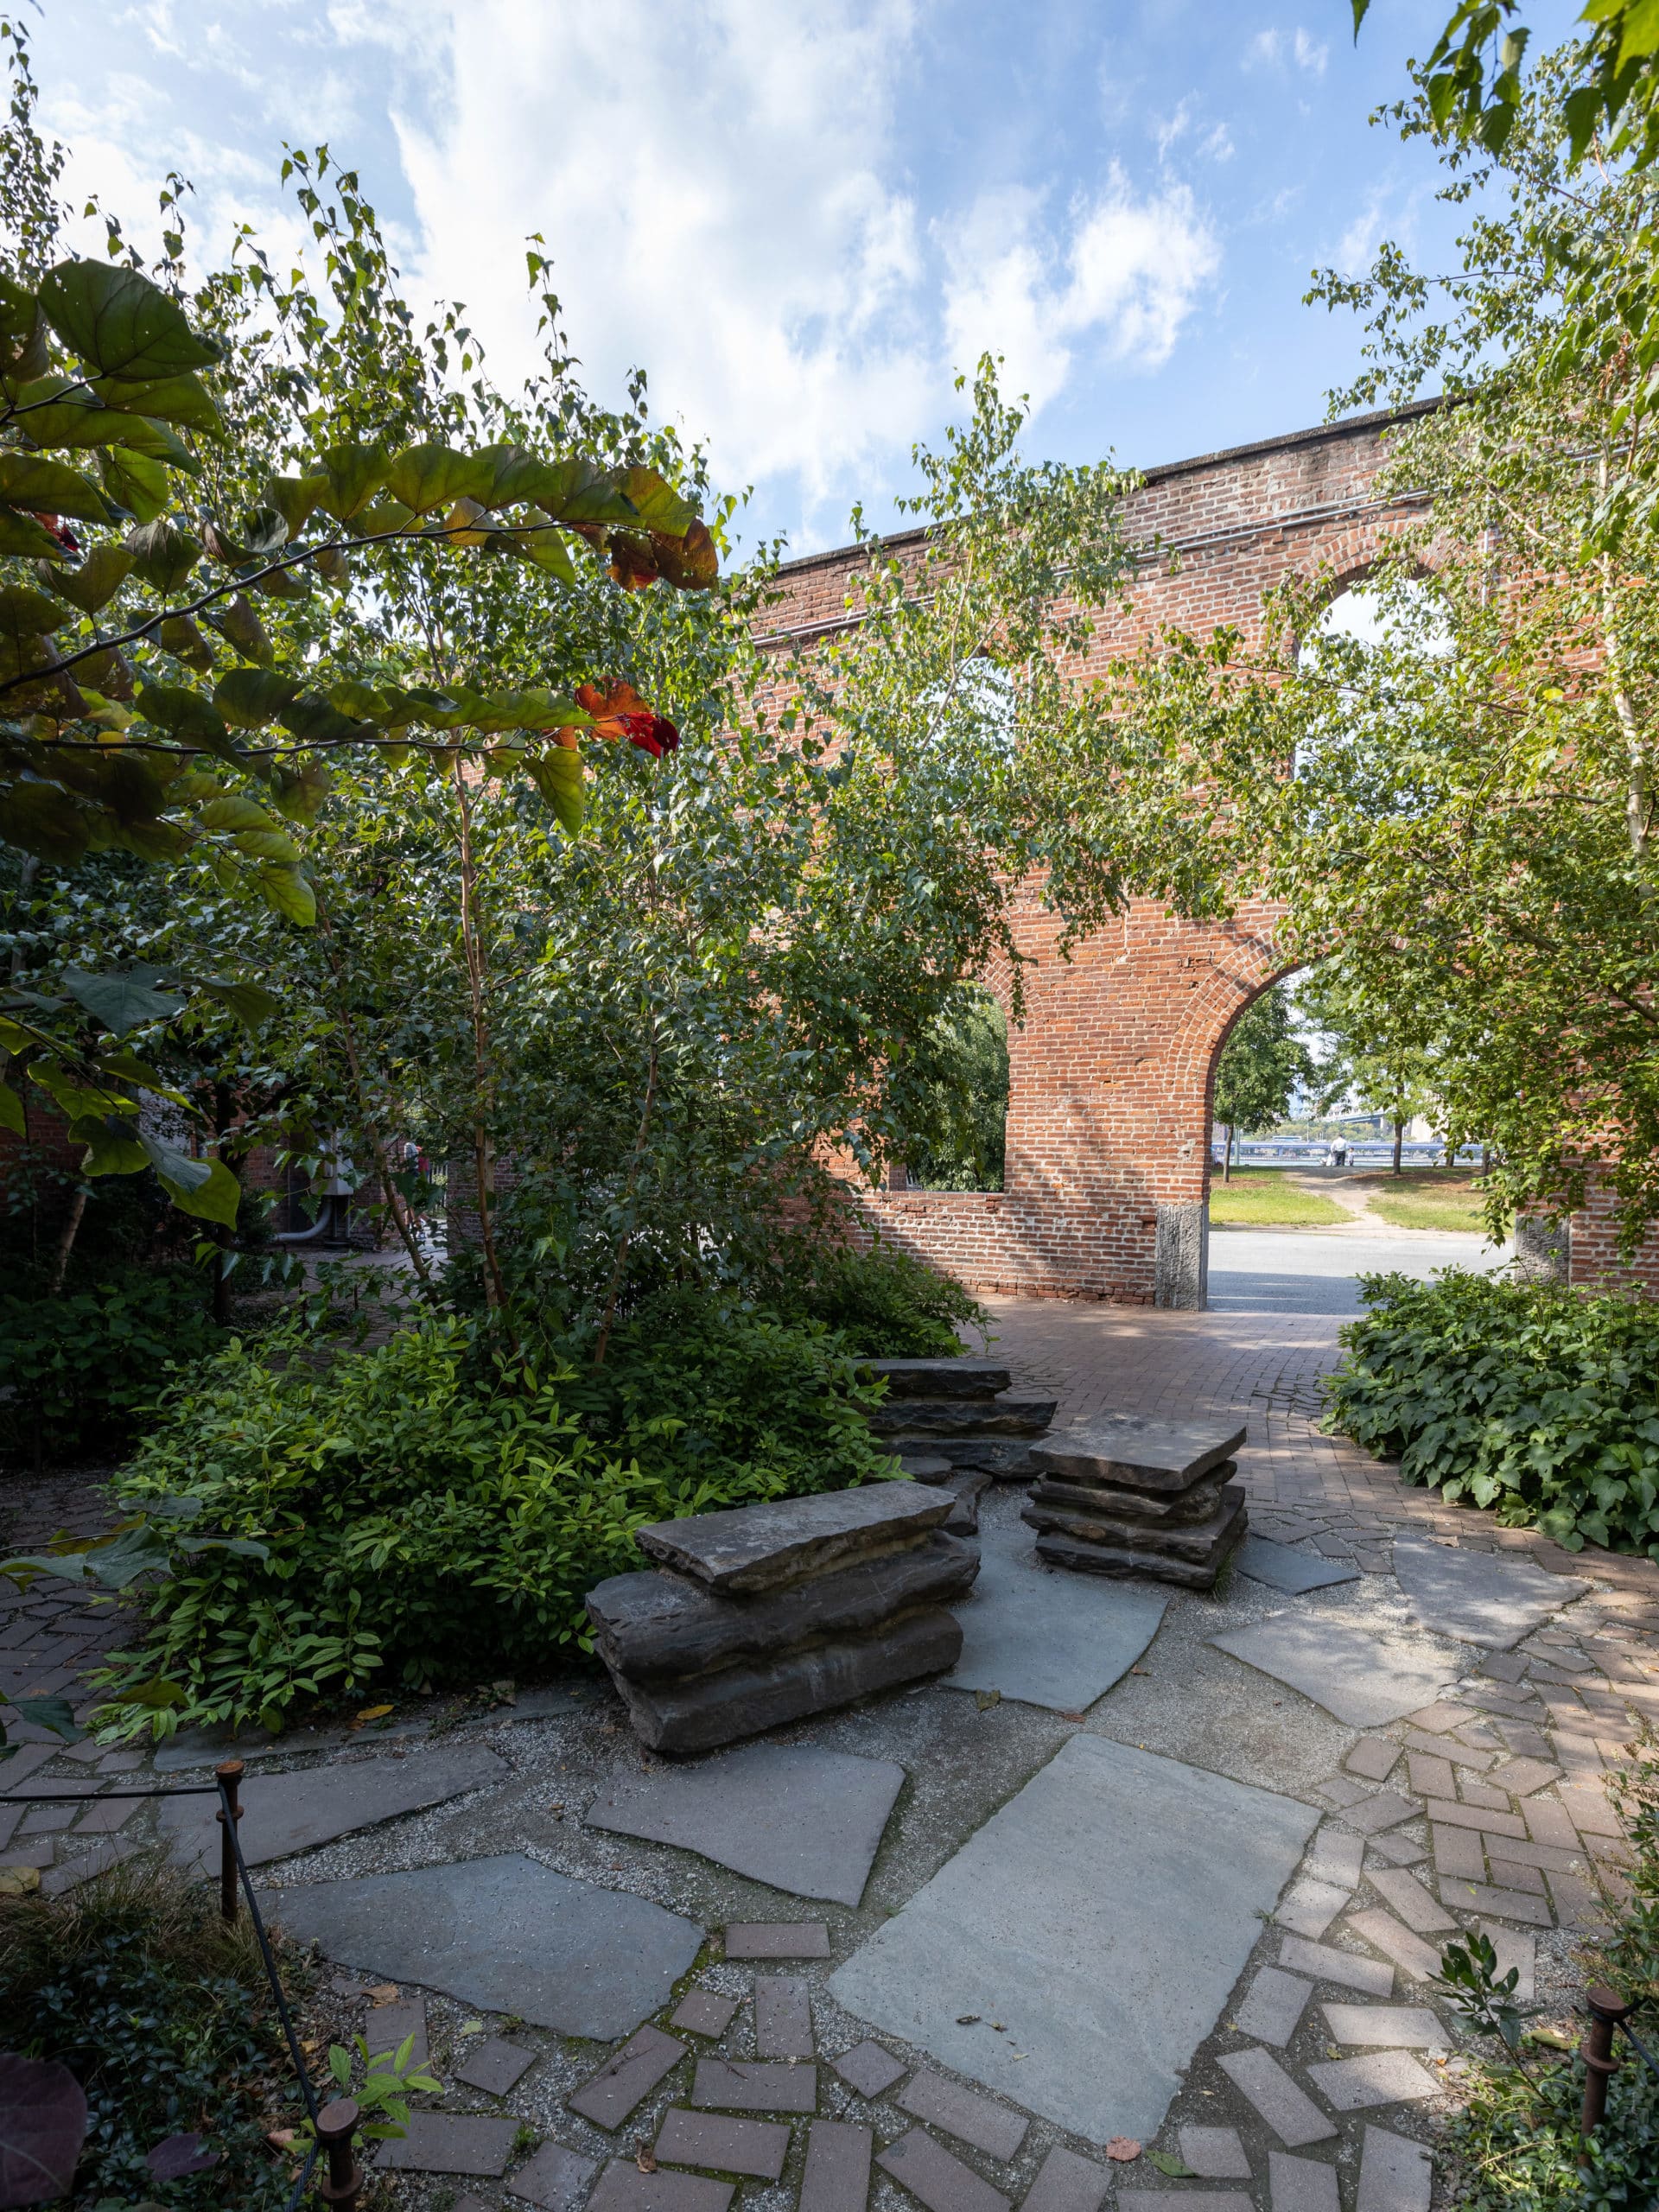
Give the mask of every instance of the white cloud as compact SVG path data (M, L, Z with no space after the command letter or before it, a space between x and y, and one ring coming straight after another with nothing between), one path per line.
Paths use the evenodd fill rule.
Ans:
M1315 39L1306 29L1299 26L1291 33L1270 27L1255 33L1245 49L1243 67L1248 69L1259 66L1275 67L1292 64L1309 74L1323 75L1330 55L1328 45Z
M1323 75L1328 59L1329 48L1326 43L1316 41L1303 29L1299 27L1294 33L1293 45L1294 57L1298 67L1312 74Z

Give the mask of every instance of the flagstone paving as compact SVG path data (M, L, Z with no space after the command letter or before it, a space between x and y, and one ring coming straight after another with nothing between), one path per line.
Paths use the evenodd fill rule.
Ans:
M1392 1469L1313 1429L1318 1375L1333 1363L1335 1320L1309 1314L1176 1314L1009 1301L996 1319L1016 1389L1058 1397L1061 1425L1112 1413L1247 1426L1238 1462L1256 1535L1317 1573L1332 1562L1358 1578L1299 1594L1238 1575L1217 1596L1085 1585L1087 1598L1147 1598L1164 1609L1146 1646L1065 1705L1039 1675L1072 1639L1058 1624L1078 1581L1020 1560L1017 1489L985 1498L986 1577L1021 1574L1000 1682L915 1688L776 1732L762 1746L899 1770L855 1904L807 1888L802 1861L774 1884L697 1847L620 1834L585 1819L607 1792L714 1772L715 1759L670 1769L634 1747L607 1688L575 1680L448 1713L442 1741L412 1701L380 1723L251 1745L275 1804L331 1808L262 1868L270 1912L298 1931L325 1898L344 1900L331 1927L333 2034L423 2024L443 2094L418 2101L422 2131L385 2162L410 2212L1422 2212L1456 2202L1428 2157L1441 2117L1457 2104L1465 2040L1430 1980L1448 1935L1482 1929L1548 2018L1563 2018L1585 1980L1574 1947L1621 1872L1618 1824L1605 1779L1641 1719L1659 1718L1659 1568L1588 1549L1578 1555L1400 1484ZM204 1738L155 1758L84 1745L70 1756L23 1726L0 1793L51 1785L48 1821L0 1804L0 1866L33 1862L55 1891L159 1838L157 1808L108 1793L170 1774L196 1783L219 1747ZM80 1675L121 1637L121 1613L45 1582L18 1600L0 1586L0 1689L88 1699ZM1427 1666L1429 1687L1378 1718L1338 1717L1331 1670L1263 1671L1260 1651L1363 1656L1374 1675ZM1212 1810L1224 1798L1292 1831L1250 1913L1220 1909L1214 1865L1240 1833ZM11 1512L10 1549L101 1524L96 1488L54 1484ZM948 1895L957 1901L899 2022L860 1993ZM1104 2044L1125 2095L1109 2113L1093 2076ZM1215 1930L1157 1948L1206 1904ZM454 1959L488 1948L491 1980L461 1979ZM1067 2041L1086 2080L1056 2101ZM969 1957L983 1963L980 1993L949 1993ZM985 1869L1021 1827L1041 1844ZM1096 1983L1111 1984L1117 2011L1103 2036ZM540 1901L504 1915L499 1884Z

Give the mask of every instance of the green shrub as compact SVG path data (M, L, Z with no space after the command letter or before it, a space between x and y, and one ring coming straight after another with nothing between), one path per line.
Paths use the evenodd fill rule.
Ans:
M1659 1307L1614 1296L1586 1297L1566 1289L1450 1270L1429 1284L1395 1274L1361 1278L1367 1314L1340 1332L1347 1357L1329 1385L1329 1423L1369 1449L1399 1459L1405 1481L1440 1487L1446 1497L1494 1509L1503 1526L1535 1526L1570 1550L1586 1542L1659 1557Z
M988 1325L986 1312L954 1278L879 1238L868 1249L833 1243L817 1252L805 1268L766 1294L785 1314L816 1320L839 1332L854 1349L868 1357L953 1357L963 1351L957 1325Z
M429 1318L375 1349L320 1357L298 1321L274 1329L257 1348L234 1340L184 1389L116 1484L124 1507L146 1512L170 1544L209 1529L264 1544L267 1558L175 1551L171 1575L145 1589L146 1636L101 1679L118 1697L153 1681L174 1684L184 1700L158 1713L156 1724L260 1721L276 1726L299 1701L355 1694L372 1680L432 1686L543 1673L584 1637L584 1593L601 1578L642 1565L632 1533L643 1523L748 1501L841 1487L896 1472L856 1408L875 1402L835 1338L687 1295L649 1306L618 1330L611 1358L597 1375L486 1369L464 1322Z
M198 1360L225 1341L208 1313L209 1286L201 1273L188 1268L153 1271L126 1266L57 1298L0 1297L0 1376L10 1389L0 1401L0 1450L24 1459L88 1457L125 1449L139 1421L169 1387L169 1363Z

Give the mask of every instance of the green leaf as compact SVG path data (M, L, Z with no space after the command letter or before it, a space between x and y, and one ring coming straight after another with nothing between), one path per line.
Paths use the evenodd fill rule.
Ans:
M129 383L163 378L207 366L219 359L220 347L192 332L181 308L139 272L130 268L76 258L60 264L48 276L40 293L41 310L63 343L102 376Z
M491 541L492 550L511 553L549 574L568 588L575 588L578 578L567 543L556 525L546 524L528 531L512 529L498 532Z
M1169 2177L1197 2177L1196 2171L1186 2164L1178 2155L1154 2151L1145 2153L1148 2163Z
M260 871L255 880L257 889L272 910L301 927L315 925L316 911L315 893L304 876L296 868L274 868Z
M139 1140L152 1166L168 1186L192 1195L207 1188L211 1179L213 1160L193 1158L166 1140L142 1132Z
M108 504L89 479L62 463L13 451L0 451L0 501L23 509L100 522L109 519Z
M44 1727L67 1743L77 1743L84 1739L87 1732L78 1725L68 1700L60 1696L36 1696L7 1700L23 1720L35 1726Z
M250 659L266 665L274 658L274 648L251 602L239 592L230 601L207 613L205 618L212 627L238 651Z
M325 481L317 500L337 521L345 522L355 516L386 480L387 461L384 448L377 445L346 443L330 448L321 456Z
M332 779L324 762L308 760L296 767L280 766L273 772L270 785L270 797L279 811L290 819L308 823L315 819L331 786Z
M73 967L63 971L64 988L111 1033L118 1037L145 1022L170 1019L182 1010L187 1001L175 991L156 988L163 971L147 965L135 965L128 969L94 974Z
M0 1082L0 1128L8 1130L20 1138L27 1136L27 1121L22 1100L17 1092L4 1082Z
M489 494L495 467L488 457L459 453L442 444L429 443L410 448L391 461L382 480L395 498L416 514L423 514L465 497L482 499Z
M546 473L533 493L520 493L552 518L569 522L632 522L638 519L638 512L631 499L620 491L615 476L588 461L572 459L546 465Z
M241 1193L239 1183L222 1160L193 1161L177 1154L191 1169L204 1168L207 1172L201 1182L193 1185L180 1183L151 1158L159 1177L181 1212L227 1227L234 1228ZM153 1140L140 1139L148 1147Z
M0 837L42 860L73 866L84 857L100 818L83 802L54 783L21 779L8 789L0 785Z
M566 834L577 836L583 822L585 776L579 753L573 748L555 747L543 753L528 758L524 766Z
M682 537L696 518L696 510L663 479L658 472L645 467L634 467L621 472L619 486L632 503L643 524L648 529L672 537Z
M200 985L203 992L227 1008L246 1027L253 1030L275 1017L282 1011L282 1002L271 993L255 982L209 977Z
M99 469L108 495L142 524L153 521L166 510L172 494L165 465L152 456L118 448L99 449Z
M339 712L327 699L314 694L296 698L283 709L279 716L282 727L304 743L321 745L346 743L373 734L370 727L353 721Z
M216 404L198 376L191 372L141 382L101 378L94 379L91 388L107 407L130 410L214 435L221 433L224 425Z
M213 705L200 694L183 686L146 684L139 690L135 704L140 715L186 745L202 747L222 758L239 760L225 724Z
M68 548L61 544L54 534L31 515L0 506L0 556L29 558L41 562L64 563L73 557Z
M279 478L270 480L265 486L265 502L279 515L285 524L289 538L295 538L331 487L331 479L323 473L312 473L298 478Z
M215 664L215 656L201 631L192 618L176 613L163 620L159 628L158 641L162 648L192 668L202 672L211 671Z
M90 549L77 569L57 568L50 574L50 588L53 592L86 614L96 614L111 598L134 567L134 556L124 546L106 543Z
M73 1141L87 1147L82 1172L92 1178L142 1173L149 1162L130 1122L112 1117L99 1121L82 1118L72 1125Z
M0 586L0 636L16 641L48 634L59 628L65 618L61 608L41 593L20 585Z
M124 1692L117 1701L124 1706L135 1706L149 1710L168 1709L188 1702L188 1694L181 1685L163 1678L158 1677Z
M194 534L162 516L130 531L126 542L140 575L157 593L168 597L182 587L202 555L202 544Z
M215 686L213 702L226 722L238 728L259 729L276 719L296 698L302 686L295 680L260 669L237 669L227 673Z

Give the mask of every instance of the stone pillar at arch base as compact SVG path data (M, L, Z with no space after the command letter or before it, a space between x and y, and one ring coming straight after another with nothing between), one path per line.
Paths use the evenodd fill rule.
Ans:
M1206 1310L1210 1221L1209 1200L1181 1204L1158 1204L1156 1210L1154 1274L1154 1303L1157 1307L1172 1310L1202 1311Z
M1244 1487L1232 1478L1246 1430L1225 1421L1163 1422L1127 1414L1100 1415L1032 1447L1042 1472L1020 1516L1038 1533L1034 1549L1048 1564L1118 1578L1142 1576L1200 1591L1209 1591L1248 1529Z
M1522 1281L1567 1285L1571 1280L1572 1242L1569 1222L1538 1215L1517 1214L1514 1226L1515 1273Z

